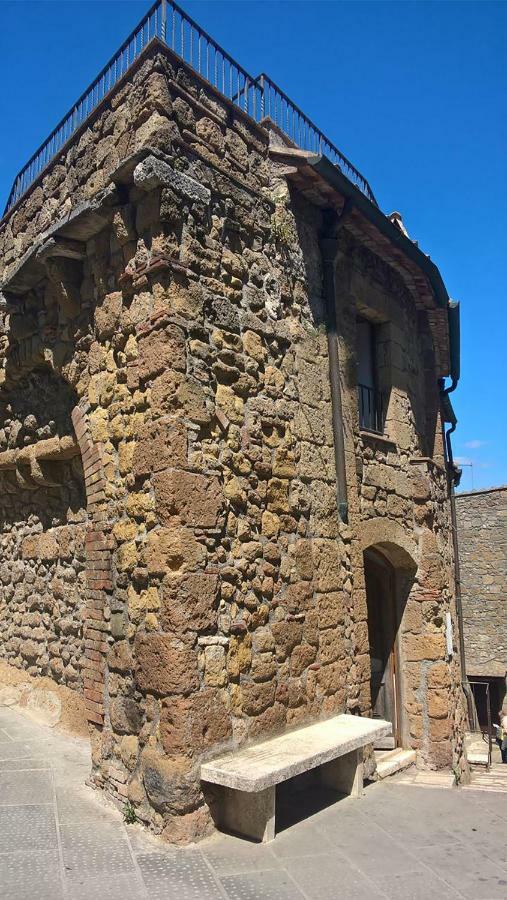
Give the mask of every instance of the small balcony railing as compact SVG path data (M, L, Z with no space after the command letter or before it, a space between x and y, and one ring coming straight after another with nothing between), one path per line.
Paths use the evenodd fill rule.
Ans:
M301 149L327 155L349 180L355 184L372 203L377 204L369 183L341 152L286 95L265 74L253 78L189 16L172 0L157 0L92 83L21 170L14 180L5 209L5 214L15 205L117 83L126 73L150 41L157 38L161 41L224 96L259 123L267 116Z
M359 421L361 430L382 434L384 429L384 402L382 392L371 387L362 384L358 384L359 416Z

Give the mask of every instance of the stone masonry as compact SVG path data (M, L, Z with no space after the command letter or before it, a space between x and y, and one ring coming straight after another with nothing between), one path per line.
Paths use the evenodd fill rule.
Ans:
M449 373L448 320L416 265L353 211L333 240L349 522L338 516L331 388L321 242L325 208L343 209L344 199L318 175L308 175L306 155L285 144L269 123L257 125L158 42L154 41L0 225L0 262L5 304L0 311L2 367L0 393L0 654L12 664L84 692L89 719L95 784L134 806L138 818L173 842L199 837L211 827L214 797L203 793L199 780L200 761L258 738L342 711L370 715L370 666L363 550L379 546L398 576L402 745L417 749L420 767L461 766L463 714L458 658L446 654L445 612L455 615L448 493L437 380ZM389 400L383 436L359 431L354 330L358 314L367 315L380 326L380 375Z
M456 507L459 550L466 666L467 675L504 678L507 672L507 486L458 494L456 498Z

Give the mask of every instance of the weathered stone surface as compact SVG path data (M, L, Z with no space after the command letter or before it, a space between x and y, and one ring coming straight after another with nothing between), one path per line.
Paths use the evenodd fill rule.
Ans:
M172 466L184 468L187 461L187 441L185 425L168 417L163 417L154 422L143 425L137 434L132 464L134 474L138 477L143 477Z
M296 646L300 643L302 635L302 625L297 622L277 622L272 625L272 633L276 644L277 656L282 659L288 656Z
M504 678L507 668L507 577L506 554L507 510L507 488L502 488L456 495L456 505L464 627L465 651L467 674L474 676L484 676Z
M170 635L157 633L145 634L140 633L137 638L135 646L136 662L136 678L140 688L151 693L162 695L183 694L189 694L198 689L197 657L194 651L187 649L182 649L174 646L174 638Z
M203 565L206 555L205 548L194 538L192 533L189 529L182 527L164 527L150 532L147 545L146 556L148 571L154 575L164 576L167 572L187 571L195 569Z
M241 687L242 707L245 714L250 715L257 715L273 704L275 698L276 686L275 682L263 683L251 683L245 682Z
M114 644L109 652L107 660L110 669L114 671L125 672L129 671L132 667L133 663L133 659L131 649L129 643L124 640L122 641L118 641Z
M138 359L139 377L144 380L152 378L168 369L184 371L186 366L185 335L182 329L174 325L170 325L154 330L139 339L139 355Z
M212 528L216 527L223 500L221 485L216 477L196 474L174 469L158 473L153 479L156 506L159 519L162 524L170 523L175 515L185 524L192 527L207 528Z
M107 295L100 306L98 306L95 312L95 321L98 338L102 339L107 338L112 336L119 325L122 308L122 296L120 292L116 291Z
M183 578L167 576L162 582L160 619L163 628L167 631L177 634L185 631L208 632L213 630L217 623L218 611L217 597L218 587L218 579L217 575L199 572L189 574Z
M210 202L211 194L208 188L181 172L174 169L163 161L153 156L149 156L134 169L134 184L146 191L151 191L164 184L171 187L189 200L202 202L206 204Z
M33 559L54 560L59 558L59 545L55 535L49 533L45 533L24 539L21 550L24 558L29 559Z
M232 737L232 729L229 711L224 702L222 692L214 688L206 688L188 698L173 698L163 703L161 712L160 725L161 742L166 753L170 756L181 754L193 756L208 748L225 743Z
M110 706L110 716L112 729L119 733L138 733L141 725L143 716L138 703L134 700L130 698L121 697L112 699Z
M434 660L438 660L445 657L445 635L442 633L411 635L407 635L404 641L404 650L407 661Z
M198 784L192 777L190 766L186 760L165 757L150 747L146 747L142 753L141 760L142 776L147 795L154 808L162 812L184 813L195 807L198 803L200 794Z

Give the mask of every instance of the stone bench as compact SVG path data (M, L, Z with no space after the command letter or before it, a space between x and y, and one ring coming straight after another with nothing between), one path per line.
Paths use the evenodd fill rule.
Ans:
M200 773L202 781L222 786L223 791L219 807L219 825L231 831L262 842L273 840L275 833L276 785L318 767L322 783L336 791L358 797L363 789L363 747L391 733L391 722L343 714L335 717L300 728L239 751L203 764Z

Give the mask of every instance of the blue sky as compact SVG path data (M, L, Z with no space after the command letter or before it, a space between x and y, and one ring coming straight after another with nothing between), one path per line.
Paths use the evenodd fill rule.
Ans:
M383 212L401 211L409 233L439 266L451 297L462 301L462 379L452 399L460 422L454 439L455 455L466 463L461 489L484 487L507 482L506 286L507 131L506 2L482 2L233 2L182 0L181 5L252 74L265 70L369 179ZM4 2L0 2L0 65L3 89L0 93L0 120L3 126L0 148L0 201L2 206L14 175L102 67L149 6L137 0L77 2Z

